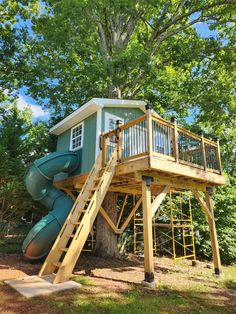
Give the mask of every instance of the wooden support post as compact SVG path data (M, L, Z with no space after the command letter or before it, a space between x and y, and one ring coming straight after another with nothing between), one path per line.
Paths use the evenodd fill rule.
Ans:
M105 136L102 134L101 136L101 140L102 144L101 142L102 146L101 144L102 148L102 168L104 168L106 164L106 147L107 149L106 144L107 140Z
M154 274L153 253L153 246L152 225L152 221L151 200L151 192L150 185L152 178L150 177L145 177L145 175L142 179L142 193L143 215L143 220L144 242L144 263L145 277L144 282L153 283L154 281Z
M153 140L152 123L152 114L151 112L152 108L151 104L147 104L145 108L146 108L147 112L147 144L147 149L149 156L150 160L152 158L153 152Z
M179 157L178 140L178 132L177 121L176 117L172 117L171 120L172 123L174 123L173 136L173 155L175 159L176 163L177 162L179 161Z
M212 250L214 269L216 275L220 275L221 271L221 262L220 258L218 241L214 217L213 204L211 196L212 194L212 188L207 188L207 190L205 193L205 201L202 199L198 191L194 190L193 191L194 194L199 202L205 213L208 221L210 234Z
M116 123L116 133L117 149L117 161L120 162L122 158L122 135L121 128L120 128L122 124L122 120L117 120Z
M220 174L222 174L222 166L221 162L220 147L218 138L216 138L217 142L217 149L216 154L217 154L216 158L217 156L218 169Z
M205 172L207 169L206 154L205 147L204 136L202 131L201 133L201 151L202 165L203 165Z
M214 270L216 275L220 275L221 273L221 263L217 235L215 223L213 207L213 203L211 195L212 195L212 188L208 188L206 192L205 193L206 199L206 203L211 213L211 217L209 216L207 217L208 219L210 234L212 250L214 266Z

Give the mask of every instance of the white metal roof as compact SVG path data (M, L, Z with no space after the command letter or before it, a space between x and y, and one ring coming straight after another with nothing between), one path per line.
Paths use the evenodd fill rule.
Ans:
M83 120L100 109L104 107L111 107L134 108L139 108L144 111L145 111L145 107L146 103L144 101L132 100L119 99L97 98L92 98L92 99L61 121L51 128L50 131L52 134L59 135L72 127L76 124Z

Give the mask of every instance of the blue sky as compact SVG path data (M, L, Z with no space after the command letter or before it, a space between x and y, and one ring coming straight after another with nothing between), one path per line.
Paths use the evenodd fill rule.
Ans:
M30 106L31 109L33 114L34 120L40 119L41 120L48 120L50 116L49 112L45 110L43 110L41 106L37 105L37 101L31 97L27 95L27 89L25 88L21 88L19 92L19 97L17 103L18 103L18 107L21 109L25 108L26 106ZM194 25L194 26L201 37L206 38L212 37L216 38L217 36L217 32L215 31L210 30L207 24L208 23L204 23L200 22ZM191 114L191 116L185 120L189 123L193 122L193 118Z

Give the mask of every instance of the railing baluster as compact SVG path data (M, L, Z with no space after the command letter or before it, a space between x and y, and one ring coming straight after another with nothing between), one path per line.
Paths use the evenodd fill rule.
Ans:
M217 137L216 141L217 139L217 146L216 150L217 158L218 169L220 174L222 174L222 166L221 162L220 149L219 140Z
M147 117L147 149L150 159L152 156L153 152L152 148L153 148L152 140L153 141L152 123L152 114L151 112L152 106L149 104L146 105L147 115L146 113Z

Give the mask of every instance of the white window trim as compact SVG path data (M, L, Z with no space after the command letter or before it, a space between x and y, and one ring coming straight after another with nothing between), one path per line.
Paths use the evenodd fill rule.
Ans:
M81 122L73 127L72 129L71 127L70 142L70 151L75 151L82 148L83 147L84 133L84 121ZM81 145L73 149L72 146L72 138L73 130L78 127L81 126L82 126L81 135Z

